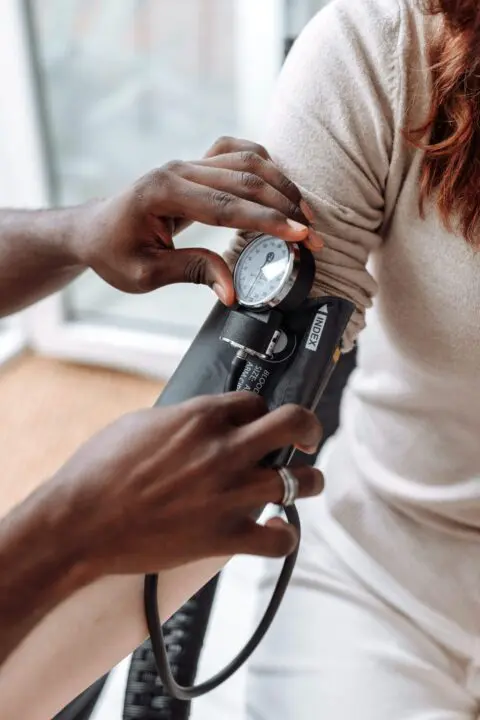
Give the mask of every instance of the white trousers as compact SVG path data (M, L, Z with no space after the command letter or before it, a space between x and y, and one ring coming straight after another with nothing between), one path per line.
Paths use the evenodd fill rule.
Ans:
M477 720L480 716L480 643L473 638L465 638L461 628L450 646L444 639L449 635L453 638L451 621L445 620L449 630L439 638L408 612L375 592L342 562L322 534L321 522L313 523L315 501L308 501L308 517L304 519L304 535L295 576L272 628L251 661L247 684L246 717L250 720ZM270 595L279 567L268 563L261 599L263 607L266 594Z

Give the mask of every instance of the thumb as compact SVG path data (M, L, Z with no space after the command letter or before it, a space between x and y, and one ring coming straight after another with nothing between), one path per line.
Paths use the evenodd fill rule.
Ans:
M190 283L207 285L211 287L224 304L231 305L235 298L232 275L227 265L220 255L209 250L203 249L189 249L164 250L160 255L160 267L161 285L165 285L177 283Z

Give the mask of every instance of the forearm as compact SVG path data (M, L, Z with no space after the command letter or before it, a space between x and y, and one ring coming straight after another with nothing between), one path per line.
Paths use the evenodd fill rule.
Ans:
M96 679L113 667L143 641L147 634L143 608L143 576L100 576L105 570L105 564L95 557L84 546L94 530L87 526L90 513L85 513L86 522L79 522L78 504L72 504L67 483L54 480L45 485L8 515L0 524L0 704L6 717L21 717L27 720L42 720L55 714ZM215 558L159 573L159 608L162 619L166 619L219 570L226 560ZM76 507L77 513L69 516L69 507ZM24 677L30 677L26 686Z
M19 210L0 210L0 317L16 312L33 303L62 288L84 270L74 249L81 240L83 218L88 206L80 206L76 208L53 210L23 211Z
M145 639L147 632L143 610L143 577L113 576L101 579L71 596L41 622L10 657L0 671L0 704L6 717L21 717L27 720L43 720L54 715L94 681L117 664ZM215 574L226 561L219 559L211 559L180 568L162 572L159 577L159 608L162 619L166 619Z
M96 577L83 561L81 549L82 542L79 531L69 520L64 510L51 501L48 482L0 522L0 669L10 654L21 642L36 624L42 620L52 609L77 590Z

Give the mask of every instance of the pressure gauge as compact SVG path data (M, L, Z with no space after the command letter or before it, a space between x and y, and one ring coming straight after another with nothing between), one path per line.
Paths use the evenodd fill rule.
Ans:
M269 308L277 308L285 310L293 309L298 306L307 298L313 283L315 272L315 261L311 252L303 244L289 243L273 236L261 235L245 247L238 258L234 271L234 285L238 302L242 306L255 311L263 311Z

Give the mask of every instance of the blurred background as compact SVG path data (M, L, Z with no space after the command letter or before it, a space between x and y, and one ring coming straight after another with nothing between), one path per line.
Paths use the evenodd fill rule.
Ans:
M229 134L263 142L263 128L275 80L296 35L327 0L0 0L0 207L33 208L73 204L116 191L154 167L172 159L194 159L202 156L219 135ZM3 471L0 480L0 516L54 472L87 437L124 412L152 404L214 302L209 289L180 285L143 296L128 296L116 291L88 272L69 289L8 320L0 321L0 453ZM224 573L200 668L200 678L213 673L244 644L252 625L258 562L239 558ZM245 676L241 671L225 686L195 703L192 720L240 719ZM121 720L128 658L113 673L92 720ZM203 245L222 252L232 232L195 225L178 239L180 245Z
M0 205L27 207L73 204L118 190L148 170L174 158L193 159L201 156L219 135L228 134L262 141L262 128L276 76L294 37L326 0L3 0L0 4L0 117ZM26 343L42 354L143 372L164 379L170 374L213 303L209 289L177 286L136 298L117 292L88 272L62 295L48 301L2 329L0 361ZM203 245L222 251L230 233L196 225L180 237L180 245Z

